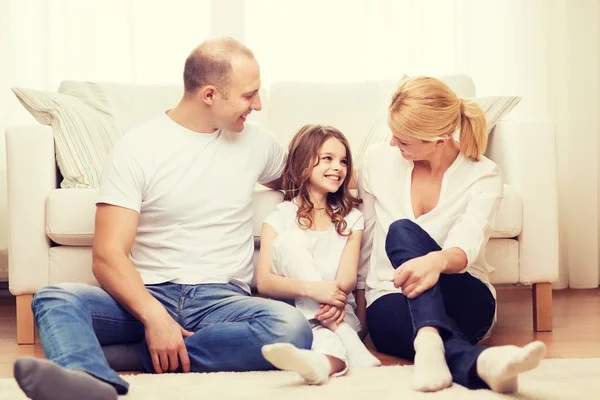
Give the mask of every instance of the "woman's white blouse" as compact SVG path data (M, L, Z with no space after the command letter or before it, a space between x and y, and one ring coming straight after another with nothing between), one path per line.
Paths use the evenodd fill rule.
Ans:
M366 289L367 307L384 294L402 292L394 287L392 281L394 270L386 254L385 241L389 227L395 220L408 219L415 222L429 234L442 249L459 248L465 252L468 260L467 267L461 272L468 272L486 284L495 298L495 290L489 282L489 274L495 270L485 261L485 246L492 230L494 218L503 195L503 183L499 169L492 161L484 157L479 161L473 161L460 154L443 176L438 204L431 211L415 219L413 211L411 193L413 162L404 159L398 149L386 143L378 143L368 150L358 177L358 190L363 202L360 208L364 216L365 226L361 248L357 289Z

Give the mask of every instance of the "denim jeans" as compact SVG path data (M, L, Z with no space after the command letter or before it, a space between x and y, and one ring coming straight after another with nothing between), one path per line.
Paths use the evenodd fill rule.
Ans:
M148 290L166 309L176 322L194 334L184 339L190 360L192 372L241 371L272 369L272 365L262 357L261 349L262 345L280 342L289 342L300 348L311 349L312 331L304 316L293 307L282 302L253 297L234 284L217 284L183 285L170 283L145 286ZM64 283L43 288L35 295L32 305L44 352L47 358L65 368L84 371L114 386L119 394L127 393L129 384L110 368L101 347L107 345L144 342L144 326L123 308L103 289L79 283ZM147 346L141 346L141 358L147 373L155 372Z
M367 308L367 322L373 343L379 351L412 360L415 354L413 343L418 330L427 326L438 328L444 344L446 360L454 381L470 389L489 388L477 374L476 369L477 358L486 347L474 345L485 336L492 325L495 313L496 302L486 285L468 273L460 274L441 274L439 281L432 288L413 299L409 299L403 294L390 294L380 297ZM422 228L412 221L403 219L395 222L390 226L386 240L386 252L393 266L397 268L407 261L441 249L433 239Z

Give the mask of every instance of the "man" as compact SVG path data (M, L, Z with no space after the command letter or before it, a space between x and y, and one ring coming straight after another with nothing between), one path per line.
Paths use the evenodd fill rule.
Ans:
M112 345L130 343L118 348L121 367L127 369L137 364L148 373L264 370L273 367L263 357L260 350L263 345L278 342L291 342L301 348L310 348L313 339L310 327L300 312L285 303L250 297L253 247L251 216L252 191L256 182L277 189L285 160L284 149L270 134L244 121L252 111L261 109L259 67L251 51L231 38L219 38L202 43L187 58L184 71L185 94L177 106L129 132L117 144L105 162L97 204L93 250L93 273L103 288L71 283L42 288L35 296L32 304L45 355L50 361L22 358L15 362L15 377L25 393L33 399L113 399L128 392L128 385L108 364Z

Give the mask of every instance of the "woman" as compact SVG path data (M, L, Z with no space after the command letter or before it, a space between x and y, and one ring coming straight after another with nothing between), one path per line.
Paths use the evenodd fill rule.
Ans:
M392 97L388 121L393 136L390 142L372 146L366 154L358 180L359 193L364 202L361 207L365 220L365 230L361 248L360 275L366 275L367 324L374 344L378 351L414 360L413 389L420 391L436 391L450 386L453 381L472 389L487 388L500 392L516 392L518 374L537 366L545 354L545 345L536 341L522 348L507 346L489 348L474 345L488 336L496 318L495 291L487 277L493 269L486 263L484 251L495 215L503 195L503 183L498 166L483 156L487 143L485 115L476 103L459 98L446 84L434 78L416 77L403 82ZM453 138L458 132L459 142Z

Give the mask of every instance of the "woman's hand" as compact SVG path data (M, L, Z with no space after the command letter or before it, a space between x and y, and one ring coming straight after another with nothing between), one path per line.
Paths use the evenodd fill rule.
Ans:
M341 289L340 284L336 281L332 280L330 281L316 281L310 283L308 297L309 297L321 303L343 308L347 302L347 294Z
M445 257L440 251L436 251L421 257L415 258L406 262L396 269L394 273L393 281L396 288L401 288L403 293L410 299L415 298L432 287L438 282L440 274L446 270L448 263Z

